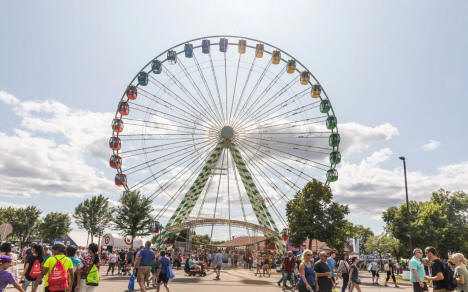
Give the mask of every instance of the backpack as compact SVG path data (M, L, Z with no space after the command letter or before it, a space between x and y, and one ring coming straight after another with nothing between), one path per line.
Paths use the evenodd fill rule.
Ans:
M443 283L444 281L447 290L449 291L453 291L456 289L457 285L457 283L453 275L454 273L450 268L446 262L443 262L443 266L444 270L443 272L444 276Z
M35 279L40 275L41 271L41 263L36 259L32 266L30 270L29 275L31 278Z
M49 291L62 291L67 290L69 286L68 277L68 273L65 268L62 262L55 257L53 257L57 260L50 272L48 279L48 285Z
M98 270L95 264L93 264L93 265L88 273L87 277L86 278L86 285L93 286L98 286L99 284L99 279L100 281Z

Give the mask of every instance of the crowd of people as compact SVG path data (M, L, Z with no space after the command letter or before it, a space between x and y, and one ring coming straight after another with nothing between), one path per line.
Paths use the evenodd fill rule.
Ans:
M341 292L357 290L361 292L361 279L359 272L367 270L371 275L373 285L380 285L380 273L385 272L387 277L382 282L385 287L391 279L395 287L399 287L395 275L401 273L402 269L408 268L414 292L428 291L431 285L433 292L468 292L468 274L465 257L461 253L453 254L448 261L443 261L438 257L435 247L427 247L424 251L418 248L414 249L412 258L407 263L398 263L392 259L380 260L361 260L356 256L350 257L346 254L338 257L335 251L315 253L307 249L296 255L290 251L283 256L270 251L260 252L240 251L231 249L199 249L192 252L175 249L157 251L148 240L145 245L135 249L123 250L99 250L98 244L90 243L87 249L68 246L58 243L50 247L45 247L38 244L32 244L22 249L15 248L9 243L3 243L0 247L0 292L10 283L19 291L37 291L38 286L42 284L45 291L62 291L93 292L99 284L99 271L102 265L107 265L106 274L129 276L130 282L136 281L143 292L152 285L159 292L161 287L170 292L168 282L174 275L172 267L179 269L183 266L188 276L198 275L206 276L206 269L213 269L216 280L220 280L221 268L226 265L232 268L243 267L251 270L256 268L255 275L259 277L271 275L274 268L282 274L277 284L284 290L331 292L341 285Z

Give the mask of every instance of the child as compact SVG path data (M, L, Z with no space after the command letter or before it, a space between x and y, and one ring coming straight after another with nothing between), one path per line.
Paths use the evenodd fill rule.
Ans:
M2 255L1 257L0 255L0 292L3 292L8 284L13 284L13 285L18 291L23 292L25 292L24 291L20 285L16 282L13 276L13 274L6 270L10 267L12 261L11 257L10 257L6 255Z

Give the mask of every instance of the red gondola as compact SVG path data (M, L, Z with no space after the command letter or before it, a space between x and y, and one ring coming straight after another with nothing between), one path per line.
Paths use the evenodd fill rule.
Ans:
M109 163L110 167L115 168L121 168L121 166L122 160L120 156L116 155L112 155L110 158Z
M132 85L130 85L127 89L126 94L128 99L133 100L135 100L137 97L137 90L136 86Z
M117 173L115 176L115 185L120 186L126 186L127 184L127 179L125 174Z
M124 124L122 120L120 119L114 119L112 123L112 127L113 131L114 131L118 133L122 132L123 130Z
M128 102L123 101L119 103L118 110L121 115L128 115L129 113L129 106Z
M121 141L119 137L111 137L109 140L109 147L113 150L120 150L121 148Z

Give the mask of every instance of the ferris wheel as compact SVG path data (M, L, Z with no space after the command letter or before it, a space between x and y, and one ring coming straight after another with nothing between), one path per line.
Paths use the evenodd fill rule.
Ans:
M158 240L164 241L182 229L197 226L205 229L211 238L217 233L225 234L227 238L244 230L249 234L254 231L273 239L278 249L283 245L279 230L286 227L285 204L308 182L315 178L328 184L339 179L335 167L341 161L337 120L330 102L321 84L301 62L277 47L255 39L235 36L214 36L194 39L175 46L161 53L144 66L131 81L120 100L112 125L113 133L108 143L113 152L109 165L117 170L114 183L128 190L137 190L150 197L157 206L156 219L166 224Z

